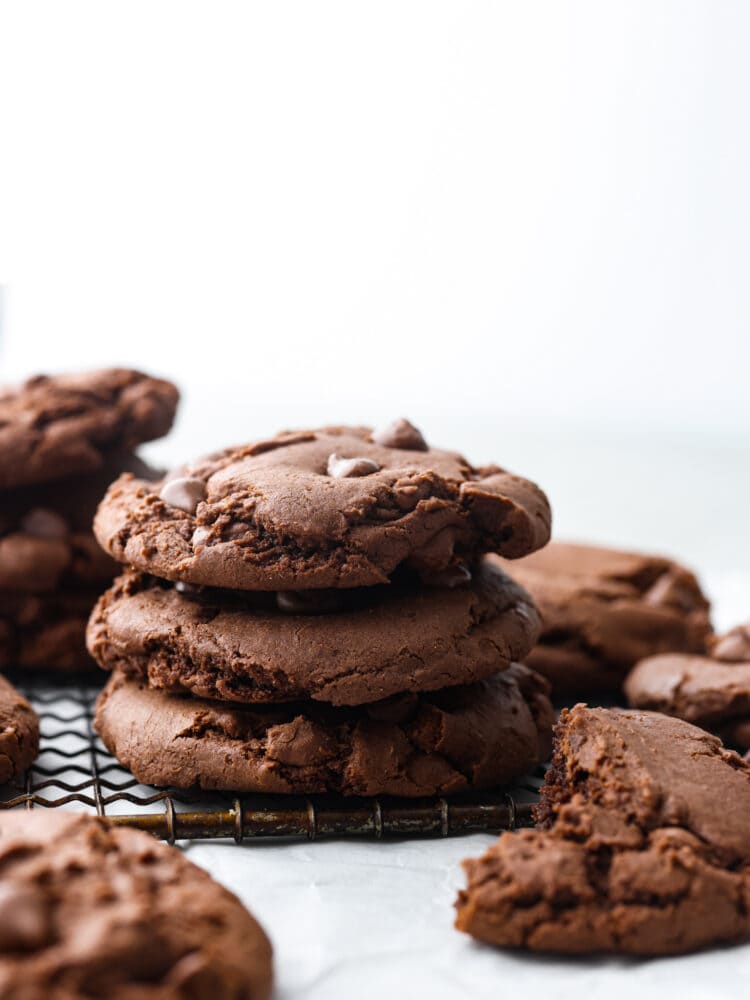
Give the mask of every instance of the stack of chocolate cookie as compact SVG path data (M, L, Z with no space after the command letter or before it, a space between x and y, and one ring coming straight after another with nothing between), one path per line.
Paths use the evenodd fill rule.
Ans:
M31 378L24 385L0 391L0 667L47 668L73 671L92 666L85 649L85 624L100 591L115 577L116 565L98 546L90 528L93 514L109 483L125 470L147 477L150 470L131 453L136 444L164 435L171 426L179 396L174 386L134 371L115 369L76 375Z
M514 559L543 546L550 536L550 509L538 487L497 467L473 468L461 455L430 448L411 424L400 421L380 431L340 427L293 433L207 457L155 484L124 476L111 486L96 515L95 534L106 551L129 567L96 606L87 631L90 653L112 675L97 706L96 725L105 744L143 783L257 792L425 795L501 785L526 772L548 754L552 719L547 682L520 664L538 636L539 616L529 596L503 571L492 552Z

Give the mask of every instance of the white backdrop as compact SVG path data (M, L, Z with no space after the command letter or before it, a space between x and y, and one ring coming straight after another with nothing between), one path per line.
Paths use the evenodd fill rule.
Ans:
M0 380L38 371L123 363L175 377L185 394L173 436L147 450L165 463L287 426L410 415L433 442L462 448L476 461L494 459L535 478L550 491L558 534L672 552L697 567L714 599L719 628L748 617L750 461L750 4L737 0L543 2L222 2L0 0L0 284L5 285L0 333ZM481 950L451 930L451 901L461 878L456 862L490 837L400 845L194 846L189 853L253 906L274 937L281 999L514 994L550 998L588 990L592 995L700 998L739 995L750 968L748 947L661 963L562 962Z
M259 423L299 423L307 415L363 419L391 412L481 414L502 421L749 431L750 295L750 5L742 2L433 2L329 3L54 2L0 3L0 278L7 286L1 366L5 375L117 361L167 372L199 392L223 385Z

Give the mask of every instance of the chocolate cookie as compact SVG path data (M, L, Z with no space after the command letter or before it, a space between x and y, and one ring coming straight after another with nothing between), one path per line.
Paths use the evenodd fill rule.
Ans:
M61 588L100 588L111 582L118 570L118 565L99 545L93 535L91 524L98 505L110 483L125 471L136 472L143 478L154 480L160 475L133 455L120 454L107 457L101 469L91 474L4 492L0 498L0 589L31 593L49 593Z
M727 742L744 750L750 749L750 625L738 627L714 642L709 656L694 656L682 654L666 654L646 659L637 664L626 680L625 691L629 704L634 707L651 709L681 718L717 733Z
M555 697L585 697L605 693L619 695L625 675L640 658L667 651L704 652L711 632L708 603L693 573L668 559L585 545L554 542L541 551L512 565L513 577L530 592L542 615L541 639L525 662L551 680Z
M6 1000L69 1000L95 997L122 1000L267 1000L272 990L272 952L266 934L237 898L183 856L179 850L157 842L147 834L86 815L48 811L0 813L0 995Z
M99 470L108 451L129 451L139 443L163 436L170 429L178 401L178 391L171 383L125 369L111 369L72 375L36 376L17 387L0 389L0 490Z
M145 679L154 688L188 691L202 697L241 702L277 702L310 698L338 705L357 705L382 699L403 691L433 690L489 677L528 653L538 633L538 615L528 595L495 566L486 561L476 567L473 578L464 586L453 588L417 588L395 584L352 591L304 592L308 603L300 605L298 595L216 591L180 592L174 585L134 572L125 573L98 602L89 623L88 640L90 653L105 670L117 667ZM315 614L314 597L325 614Z
M110 678L97 703L95 726L107 748L143 783L230 791L302 794L329 792L366 796L385 794L414 797L501 786L526 772L547 756L553 718L545 681L522 666L516 665L488 680L425 695L404 695L358 708L334 708L314 702L249 708L159 692L117 671Z
M228 450L179 470L158 487L125 477L112 486L98 511L94 527L98 540L116 559L163 578L223 588L256 590L351 588L385 583L399 566L407 565L434 579L461 560L472 560L485 551L496 551L515 559L547 543L551 512L544 494L533 484L494 467L474 468L459 454L427 448L415 428L400 426L377 433L365 428L326 428L314 431L282 434L270 440Z
M459 894L457 927L486 942L502 946L566 952L612 951L654 955L686 952L712 944L741 940L750 934L747 900L750 889L750 767L735 753L725 750L718 739L684 722L653 713L622 710L592 709L581 705L562 713L555 735L555 752L536 815L540 829L503 834L481 859L464 862L469 886Z
M21 776L36 758L39 748L39 718L29 703L4 677L0 676L0 784L4 784L13 778Z
M87 620L98 597L96 592L82 590L38 595L9 591L0 591L0 669L16 667L72 672L94 669L94 664L87 652L85 638Z

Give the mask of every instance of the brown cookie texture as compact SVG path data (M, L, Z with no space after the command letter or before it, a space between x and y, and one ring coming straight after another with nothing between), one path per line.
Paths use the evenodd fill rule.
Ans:
M109 369L99 371L53 376L40 375L29 379L22 385L0 389L0 490L8 489L94 471L102 467L107 454L114 451L131 451L137 444L163 436L169 431L177 407L178 391L171 383L128 369Z
M535 600L543 619L540 641L525 661L551 681L555 697L568 698L607 694L619 696L626 673L639 659L665 652L705 652L711 635L710 606L692 572L666 558L573 543L553 542L544 549L506 567Z
M456 926L480 940L503 947L562 952L619 952L645 955L676 954L746 938L750 932L747 901L750 890L750 766L713 736L685 722L655 713L579 706L562 712L555 734L555 751L536 813L538 829L503 834L480 859L465 861L468 887L458 894Z
M272 949L265 932L237 898L176 850L142 832L112 825L102 819L80 814L47 811L0 813L0 995L6 1000L68 1000L99 997L109 1000L268 1000L272 983Z
M431 577L490 550L515 559L547 543L551 516L546 496L533 484L494 466L475 469L459 454L415 445L415 439L350 426L281 434L273 439L230 449L177 471L158 487L125 476L112 486L100 506L94 528L101 545L117 560L166 579L232 589L265 590L349 588L386 583L399 566L407 566Z
M527 594L493 564L486 562L477 566L468 584L450 589L395 585L330 593L304 592L322 600L323 614L286 612L278 605L297 596L218 591L180 592L172 584L131 571L124 574L98 602L87 629L90 654L106 669L120 668L147 681L153 687L222 700L255 703L313 699L339 705L355 705L381 700L399 692L433 690L484 679L526 655L536 639L539 626L537 611Z
M29 702L4 677L0 676L0 784L4 784L14 778L20 777L36 758L39 748L39 719Z
M745 750L750 749L750 626L743 625L714 640L709 656L697 656L682 654L666 654L641 660L629 674L625 684L625 692L629 704L634 707L654 710L689 721L717 733L728 743Z
M118 565L100 546L94 537L91 524L98 505L110 483L125 471L137 472L143 478L154 480L160 475L132 454L118 454L107 457L101 469L94 473L7 491L0 496L0 589L31 593L50 593L59 589L99 588L111 582L118 570Z
M533 768L548 754L553 717L546 682L523 666L516 665L488 680L424 695L408 694L357 708L335 708L314 702L253 708L158 692L116 670L99 697L94 725L109 751L144 784L241 792L304 794L331 792L362 796L386 794L409 797L454 793L503 785Z
M92 609L97 602L98 592L70 590L51 594L32 594L10 591L0 591L0 669L19 668L32 670L41 669L72 673L93 670L95 666L86 649L86 625Z

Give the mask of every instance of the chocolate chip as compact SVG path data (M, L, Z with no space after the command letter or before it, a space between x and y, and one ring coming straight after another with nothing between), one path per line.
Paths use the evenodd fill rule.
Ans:
M279 609L290 614L304 614L311 615L328 613L340 610L343 605L343 600L340 594L330 590L312 590L308 591L277 591L276 596L276 601Z
M688 574L683 570L676 568L662 574L644 595L644 600L646 604L659 607L673 607L687 612L693 609L696 603L695 594L695 585Z
M717 638L711 652L712 658L725 662L750 662L750 625L739 626L722 636Z
M184 511L189 514L193 514L201 501L205 499L206 491L205 483L199 479L188 477L179 477L166 482L160 491L160 498L168 505Z
M373 442L382 446L405 450L428 451L428 446L420 431L406 419L400 418L389 425L373 432L372 437Z
M196 528L192 536L192 544L193 548L206 544L211 536L211 529L201 525Z
M174 585L175 588L179 593L187 595L195 595L200 593L204 589L200 586L189 583L185 581L177 581Z
M328 459L327 470L328 475L334 478L362 477L377 472L381 468L379 464L365 457L343 458L332 452Z
M50 539L63 539L68 533L69 527L65 519L55 512L44 508L34 508L24 516L21 522L21 528L24 533L36 537Z
M463 564L457 564L448 567L444 570L430 573L423 573L421 578L423 585L430 587L446 588L451 589L469 585L472 579L471 571Z
M188 998L196 998L220 995L222 991L220 978L212 968L209 958L196 952L189 952L177 961L170 971L166 981L171 989L176 991L179 995Z

